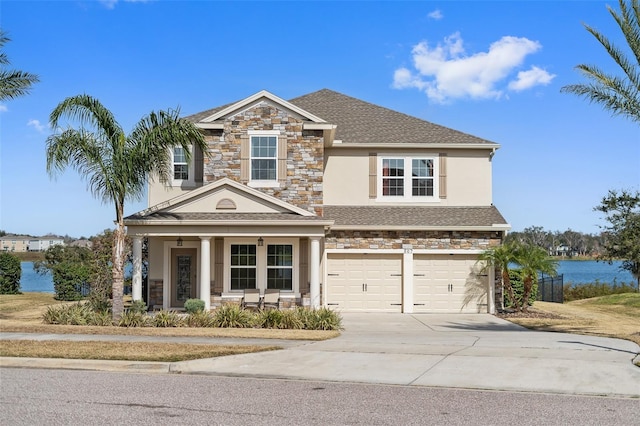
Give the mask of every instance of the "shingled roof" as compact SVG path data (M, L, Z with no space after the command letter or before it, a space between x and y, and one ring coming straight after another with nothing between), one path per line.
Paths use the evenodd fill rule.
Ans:
M486 145L490 147L498 147L496 143L436 124L327 89L324 89L289 100L290 103L337 126L335 139L340 140L344 143L375 144L385 143L392 144L465 144ZM187 120L198 122L234 104L230 103L225 105L187 116Z
M392 144L401 143L470 144L477 144L498 145L493 142L470 135L386 108L351 97L328 89L324 89L292 99L289 102L337 126L335 139L340 140L344 143L388 143Z
M344 228L353 229L369 229L373 227L380 229L396 229L401 228L424 229L446 227L451 229L473 227L509 227L506 221L495 206L479 207L404 206L324 206L324 219L335 220L334 229Z
M145 221L149 224L160 222L166 223L169 222L200 222L210 224L234 222L232 223L242 223L257 224L269 221L281 221L290 223L297 222L304 224L312 224L315 222L327 222L328 218L317 216L303 216L291 213L224 213L212 212L190 213L166 212L158 211L146 215L139 213L134 214L125 218L125 222Z

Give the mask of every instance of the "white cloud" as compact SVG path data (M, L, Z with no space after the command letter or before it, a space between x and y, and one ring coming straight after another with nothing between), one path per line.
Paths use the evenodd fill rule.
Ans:
M107 9L114 9L117 4L120 0L99 0L100 3L104 5ZM154 0L124 0L125 2L138 3L146 3Z
M517 79L510 82L508 86L509 89L515 91L520 91L525 90L537 85L548 85L556 75L547 72L547 71L533 65L530 70L518 72Z
M118 3L118 0L99 0L101 4L102 4L108 9L114 9L116 4Z
M432 19L437 20L439 20L443 18L444 17L442 13L439 9L436 9L428 14L427 16Z
M412 58L415 71L413 72L405 67L397 69L394 74L393 87L398 89L413 88L424 91L431 100L438 102L445 102L460 98L485 99L497 99L502 97L506 89L520 91L541 84L548 84L554 76L539 68L533 67L528 71L518 73L517 80L512 81L505 89L504 82L524 61L527 56L536 52L541 48L540 43L524 38L505 36L491 44L488 51L471 54L466 54L461 36L457 32L445 38L443 42L432 47L425 41L419 43L412 48Z
M6 105L2 104L0 104L0 113L2 112L6 112L8 111L8 107Z
M48 125L45 125L41 124L39 120L35 119L30 119L27 123L27 125L32 127L36 129L39 133L44 133L48 130Z

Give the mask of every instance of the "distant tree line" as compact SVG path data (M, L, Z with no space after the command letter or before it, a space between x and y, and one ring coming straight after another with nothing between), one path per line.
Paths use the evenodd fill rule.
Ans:
M539 247L545 249L550 256L565 256L569 257L580 256L596 258L603 254L607 238L607 233L593 234L587 234L569 229L563 232L546 230L540 226L525 227L523 231L514 231L509 233L505 239L505 243L518 242Z

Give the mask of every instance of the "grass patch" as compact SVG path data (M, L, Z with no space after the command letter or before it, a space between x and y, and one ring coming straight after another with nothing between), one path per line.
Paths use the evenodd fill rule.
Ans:
M320 341L337 337L340 333L336 331L239 328L228 329L224 328L180 327L164 328L149 327L139 328L133 328L110 326L81 326L51 325L42 323L42 316L49 306L78 303L56 301L50 293L26 292L20 295L0 295L0 331L5 332L63 334L122 335L149 336L184 337L213 337L236 338L253 338Z
M546 331L550 331L618 338L632 341L640 345L640 293L627 293L573 301L562 304L536 301L531 309L534 313L541 313L545 315L526 317L506 317L505 319L531 329Z
M640 314L640 293L627 293L623 294L615 294L607 296L586 300L584 304L603 305L616 305L625 308L630 308L627 313L634 314Z
M174 362L265 351L281 349L275 346L237 345L224 345L130 342L112 342L90 341L82 342L66 341L4 340L0 346L0 356L9 357L52 358L75 359L110 360L147 361Z

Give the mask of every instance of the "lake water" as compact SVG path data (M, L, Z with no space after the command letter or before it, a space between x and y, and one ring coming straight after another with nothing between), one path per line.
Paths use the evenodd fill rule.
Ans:
M34 266L33 262L21 262L21 266L22 270L20 283L21 291L26 292L45 292L54 293L54 288L51 274L41 275L35 272L33 266Z
M558 274L564 274L564 283L582 284L589 283L593 283L597 280L601 283L605 283L612 284L614 281L618 284L634 284L635 281L630 272L618 269L622 262L615 262L611 265L604 262L588 261L562 260L564 261L559 261ZM21 284L21 291L28 292L54 292L52 278L50 274L44 275L37 274L33 269L33 262L21 262L22 269Z
M564 284L570 283L577 284L593 283L597 281L604 284L611 284L615 282L619 285L623 283L628 284L635 285L635 280L629 271L619 269L622 261L615 261L610 265L605 262L587 261L565 260L558 263L558 274L564 274Z

